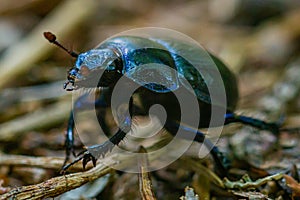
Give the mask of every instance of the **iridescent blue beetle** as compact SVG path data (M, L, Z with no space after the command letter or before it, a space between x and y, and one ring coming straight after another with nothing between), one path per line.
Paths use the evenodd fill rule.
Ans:
M45 32L44 35L50 42L55 44L66 50L69 54L77 59L74 67L70 69L64 88L69 91L80 88L87 88L93 85L101 88L105 88L98 99L97 98L93 104L98 107L109 107L113 88L120 78L124 76L130 81L141 86L136 92L142 97L142 106L134 105L132 98L129 103L129 115L125 116L118 131L107 142L89 147L70 164L64 166L63 170L67 169L72 164L82 159L84 167L91 160L95 166L97 158L101 155L104 155L122 140L131 129L131 117L138 115L147 115L150 107L154 104L161 104L165 109L167 113L167 118L164 128L174 135L178 129L183 129L187 135L191 134L192 130L179 125L181 110L177 110L178 104L172 92L176 90L189 90L187 86L180 78L184 78L191 85L198 102L199 108L201 112L201 119L197 128L204 128L208 127L211 116L211 106L221 107L227 110L224 116L224 123L215 125L219 126L237 122L249 125L264 130L268 130L276 134L279 132L279 125L275 123L270 123L244 116L238 115L234 113L238 99L237 81L233 73L216 57L210 54L212 60L218 69L223 81L226 93L226 105L212 105L208 89L210 83L206 83L200 73L196 71L190 62L179 55L187 49L195 57L202 57L194 50L194 46L177 41L167 40L156 38L143 38L135 36L119 36L111 38L94 49L88 51L79 55L66 49L57 42L55 36L49 32ZM164 71L159 71L158 74L168 87L164 87L160 85L156 84L147 83L144 76L134 76L131 70L138 70L139 65L150 63L154 63L163 64L175 70L178 73L174 74ZM72 151L75 156L73 146L74 136L74 119L72 111L71 113L67 129L66 146L66 164ZM212 147L211 154L215 160L218 172L225 177L228 166L227 158L219 151L217 147ZM199 142L204 142L205 145L211 147L210 140L204 140L205 135L198 130L193 140ZM87 105L84 95L76 101L75 107L81 108ZM105 121L100 114L98 119L104 132L108 132ZM94 151L98 152L98 156L93 155L89 151ZM98 77L98 72L102 70L102 76ZM144 46L152 48L140 48Z

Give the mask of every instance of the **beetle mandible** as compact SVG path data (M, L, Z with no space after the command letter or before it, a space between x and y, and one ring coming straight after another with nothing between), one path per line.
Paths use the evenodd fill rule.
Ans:
M210 83L205 81L205 77L194 68L192 63L180 55L185 51L193 56L201 59L202 55L198 54L194 45L188 44L181 41L162 39L158 37L118 36L109 39L95 48L86 52L78 54L68 50L56 41L56 36L49 32L45 32L44 36L51 42L62 48L77 59L74 67L70 68L64 87L68 92L80 88L88 88L92 86L103 89L100 96L93 104L97 107L107 107L111 106L110 102L113 89L120 78L124 76L131 82L140 86L138 90L134 91L142 98L142 105L135 105L131 97L129 104L129 114L123 117L118 131L107 141L101 144L88 147L71 163L66 165L71 153L75 156L73 147L74 137L74 116L72 110L69 119L65 143L66 147L66 156L63 171L76 162L82 160L84 168L90 160L95 165L97 160L100 155L104 155L116 145L122 141L131 128L131 117L139 115L148 115L149 108L155 104L161 104L165 109L167 113L167 119L163 127L174 136L180 128L188 135L193 133L192 129L185 127L180 124L180 110L176 109L179 106L173 93L174 91L178 90L189 91L186 82L180 80L183 78L192 86L192 91L188 93L196 96L201 116L201 120L199 120L198 127L194 127L197 131L193 141L202 142L211 149L211 153L216 163L216 169L222 176L226 175L227 169L230 165L229 161L209 140L205 139L205 135L197 129L200 128L207 128L210 123L212 107L217 107L225 110L224 116L221 116L224 120L222 124L214 124L220 126L237 122L249 125L262 130L268 130L278 135L279 129L278 123L272 123L234 113L238 99L238 94L237 81L235 76L222 61L212 54L208 54L220 73L224 86L226 97L226 103L212 103L208 89ZM176 71L176 74L169 73L158 70L158 74L168 87L154 83L145 83L145 76L133 76L132 71L138 70L140 66L148 63L156 63L165 65ZM88 104L84 95L75 102L75 107L82 108ZM98 119L103 130L106 134L108 131L104 118L100 115ZM101 71L102 76L98 77L98 71ZM90 152L97 152L96 156Z

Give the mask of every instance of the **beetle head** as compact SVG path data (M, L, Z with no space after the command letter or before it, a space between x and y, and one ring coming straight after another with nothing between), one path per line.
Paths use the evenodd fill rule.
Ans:
M51 43L57 46L67 52L68 54L77 59L74 67L70 69L67 78L68 79L64 84L64 89L71 91L78 88L82 87L86 88L97 87L106 87L117 82L118 78L122 76L121 72L122 70L122 64L121 59L117 50L112 49L108 48L101 49L99 48L93 49L84 53L78 54L66 48L57 41L56 37L53 33L49 32L44 32L44 37ZM67 86L71 83L71 87Z
M92 50L79 54L74 67L70 69L67 78L67 80L64 85L64 89L71 91L78 88L82 87L86 88L97 87L105 87L116 81L116 75L121 75L120 64L120 59L114 51L110 49L92 49ZM70 83L73 87L66 88Z

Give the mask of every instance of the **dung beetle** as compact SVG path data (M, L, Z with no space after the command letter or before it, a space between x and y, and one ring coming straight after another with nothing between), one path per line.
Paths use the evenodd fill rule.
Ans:
M226 98L224 103L212 103L209 89L212 85L203 75L196 70L191 62L183 57L182 54L189 55L193 58L197 58L201 62L202 56L194 45L177 40L167 39L163 39L158 37L120 36L113 37L105 41L95 48L84 53L78 54L68 50L56 41L56 37L51 32L45 32L44 35L50 42L62 48L77 59L74 67L70 68L64 88L68 91L84 88L94 87L103 89L100 95L92 104L98 108L106 108L111 106L111 97L115 86L120 79L125 77L129 84L135 84L139 86L134 93L139 95L142 104L136 105L131 97L129 103L129 111L127 115L123 116L117 132L107 141L101 144L88 147L85 151L78 155L72 163L66 165L71 153L75 155L73 147L74 137L74 128L75 124L72 110L69 118L65 144L66 146L66 158L63 169L64 171L73 164L81 160L84 168L90 160L95 165L97 160L100 155L104 155L116 145L120 143L131 129L131 117L140 115L147 116L152 105L159 104L163 106L167 113L167 117L164 127L167 131L174 135L180 130L184 132L188 139L203 143L212 150L210 152L216 163L216 171L224 177L231 162L221 153L217 147L212 145L211 141L205 138L205 134L199 131L198 128L205 128L209 127L213 107L225 110L224 115L220 116L223 120L221 123L214 124L215 127L237 122L252 126L262 130L268 130L278 135L279 129L278 123L271 123L234 113L238 99L238 94L237 81L235 76L226 66L223 62L211 53L207 54L210 58L221 76L222 83L224 86ZM200 112L200 119L197 125L194 129L188 127L180 124L181 114L178 102L173 92L180 91L188 95L195 95ZM146 67L148 63L162 64L171 68L173 70L164 69L160 70L157 64L154 68L158 70L155 75L163 84L154 83L144 80L151 76L151 72L145 74L133 73L138 71L142 65ZM83 94L75 103L75 109L84 109L90 105ZM105 134L109 132L102 112L101 114L97 115L99 122ZM211 70L210 65L204 70ZM213 88L218 89L218 84ZM101 71L101 77L98 75Z

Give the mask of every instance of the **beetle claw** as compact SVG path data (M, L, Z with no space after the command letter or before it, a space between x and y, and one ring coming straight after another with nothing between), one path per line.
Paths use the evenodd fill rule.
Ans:
M67 88L69 89L65 89L68 91L73 91L73 88Z
M85 168L88 162L91 161L92 161L94 168L96 165L96 163L97 159L88 151L86 151L82 154L84 154L83 156L83 160L82 162L84 171L85 169Z
M97 159L94 157L92 157L92 162L94 167L96 167L96 165Z
M84 171L85 169L85 168L87 164L90 160L89 158L83 158L82 164Z
M78 154L76 159L72 162L68 164L63 166L60 172L62 174L64 174L68 168L69 168L73 165L81 160L82 160L83 169L85 170L86 169L86 165L87 165L89 161L92 161L94 168L96 165L97 159L87 150L85 150L83 151Z

